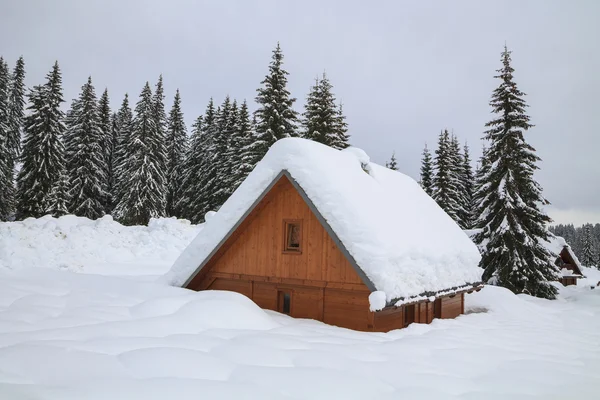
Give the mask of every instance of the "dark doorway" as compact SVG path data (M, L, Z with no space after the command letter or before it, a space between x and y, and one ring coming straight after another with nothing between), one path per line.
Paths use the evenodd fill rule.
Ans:
M405 327L409 325L414 322L415 322L415 304L411 305L404 306L404 325Z
M434 318L441 318L442 314L442 302L441 298L439 298L434 301Z
M278 311L281 313L289 315L291 310L291 292L286 290L282 290L278 291Z

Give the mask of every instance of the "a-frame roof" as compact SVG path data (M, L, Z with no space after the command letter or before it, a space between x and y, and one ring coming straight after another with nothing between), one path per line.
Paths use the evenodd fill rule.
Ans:
M411 298L472 285L480 281L481 270L478 266L480 256L476 247L447 214L409 177L373 163L362 150L352 148L341 151L307 140L294 138L279 140L219 211L207 221L203 229L178 259L166 279L172 284L181 286L188 282L201 270L252 210L282 176L286 176L294 186L369 288L385 292L387 300Z

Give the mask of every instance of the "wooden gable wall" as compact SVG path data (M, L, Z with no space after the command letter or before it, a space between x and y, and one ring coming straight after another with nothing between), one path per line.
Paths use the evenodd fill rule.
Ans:
M313 286L344 288L365 291L369 291L356 272L301 196L286 176L282 176L269 192L203 269L201 273L189 283L188 288L199 290L203 289L201 282L209 275L225 278L229 276L263 277L273 281L291 280L291 282L303 283ZM283 253L284 237L284 220L302 220L302 252L298 254Z

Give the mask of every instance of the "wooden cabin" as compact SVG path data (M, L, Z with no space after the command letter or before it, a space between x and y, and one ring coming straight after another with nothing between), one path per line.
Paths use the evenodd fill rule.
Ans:
M553 254L558 254L555 263L561 270L561 277L559 281L565 286L573 285L577 285L577 280L583 277L583 275L579 261L569 245L560 237L556 237L555 243L552 247Z
M341 216L349 205L343 187L335 197L335 173L322 171L312 159L319 150L331 157L338 156L351 165L338 164L340 168L352 169L358 178L368 173L352 154L301 139L286 139L277 143L223 207L208 220L205 227L176 263L174 269L175 283L194 290L228 290L240 293L253 300L258 306L298 318L308 318L355 330L384 332L405 327L414 322L429 323L435 318L453 318L464 313L464 294L480 289L477 250L463 233L445 220L445 213L436 213L445 229L459 235L457 241L467 248L466 254L475 255L467 266L468 256L457 261L468 272L440 287L436 286L411 293L404 290L404 296L386 294L385 304L375 306L369 296L385 288L412 284L408 282L383 282L367 261L363 265L361 261L368 257L358 243L347 240L348 232L339 224L334 224L336 211ZM299 164L312 168L318 183L314 184L301 174L293 175ZM330 192L325 203L321 197L306 193L316 187L326 188ZM418 260L407 259L397 268L409 268L411 262L434 271L437 266L426 265ZM269 158L286 160L286 150L296 157L286 165L277 164ZM402 175L404 181L408 178L400 173L378 167L377 173ZM357 179L355 191L370 190ZM415 182L407 192L422 193ZM407 281L423 274L405 273ZM437 204L431 201L425 208L437 210ZM394 265L382 262L382 272ZM423 193L421 200L427 202L429 197ZM263 187L255 187L254 182L262 182ZM297 161L299 156L306 156L307 160ZM364 234L369 234L367 226L363 226ZM390 224L396 220L390 216ZM307 181L306 189L301 183Z

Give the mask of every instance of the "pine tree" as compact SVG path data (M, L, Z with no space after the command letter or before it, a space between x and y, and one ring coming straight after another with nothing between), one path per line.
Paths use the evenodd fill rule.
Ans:
M207 201L207 208L205 212L212 210L216 211L227 199L231 193L231 188L226 184L227 178L232 167L229 161L228 153L229 149L229 140L234 128L233 109L229 96L226 97L220 109L217 113L216 124L216 130L212 142L212 146L209 147L209 157L211 160L204 172L204 177L203 182L205 182L204 197Z
M462 200L463 198L463 203L461 207L462 213L460 217L463 229L473 229L475 224L475 205L473 196L475 184L470 155L469 146L465 143L463 150L462 160L463 164L462 170L461 181L463 193Z
M393 152L391 158L389 162L388 163L387 161L385 166L390 169L396 171L398 170L397 166L397 162L395 156L395 152Z
M102 184L105 197L102 202L106 213L111 213L114 206L111 193L112 193L112 161L114 148L113 137L113 126L110 107L110 102L107 89L105 89L98 103L98 113L99 125L101 133L101 144L103 156L103 163L105 167L104 178Z
M113 152L112 169L113 180L111 197L115 207L121 200L127 188L125 185L129 178L126 174L129 170L127 164L130 159L128 155L128 149L132 147L131 140L131 135L133 123L133 114L129 104L128 96L126 93L123 101L114 121L114 130L115 144Z
M332 92L333 87L330 82L325 73L323 73L322 78L317 79L308 96L303 117L302 124L304 128L303 135L306 138L336 148L343 148L347 147L347 137L342 130L346 129L343 115L335 102L335 97Z
M542 189L533 177L539 157L535 153L535 149L524 141L524 132L533 126L525 112L527 105L523 98L525 94L518 89L513 77L510 52L505 48L502 55L503 66L496 77L501 82L498 88L494 90L490 104L497 117L486 124L485 138L491 142L486 154L487 171L479 184L480 192L476 196L481 199L481 213L478 224L484 229L474 238L479 245L483 244L481 265L484 269L483 278L485 282L493 278L496 284L507 288L516 293L527 293L534 296L553 299L556 294L556 289L550 282L556 280L559 276L558 268L551 262L552 256L539 242L548 239L549 233L545 225L552 220L540 210L540 204L549 204L542 196Z
M22 153L22 165L17 178L17 218L42 217L48 210L50 195L55 185L59 180L64 166L64 151L61 139L65 128L63 122L64 114L60 108L60 104L64 102L62 92L62 80L58 63L55 63L53 69L47 76L47 82L43 85L34 87L28 97L30 104L28 108L31 112L25 119L24 132L25 132Z
M187 150L187 133L183 114L181 110L181 100L178 88L174 98L174 102L168 118L167 139L166 147L167 149L167 186L166 211L168 216L180 216L175 206L181 194L182 186L182 172L184 160Z
M182 173L181 195L177 198L174 206L180 216L194 221L194 208L198 201L198 197L200 193L200 189L196 186L200 176L200 170L202 165L204 145L203 117L201 114L192 125L192 131L189 148L186 154L183 162Z
M256 129L257 138L260 145L256 147L255 151L260 154L261 159L273 143L282 138L296 136L296 132L298 119L297 112L293 110L292 106L296 99L291 97L290 93L287 89L287 78L288 72L282 68L283 56L279 43L273 53L272 59L269 69L269 73L261 83L263 86L257 90L258 94L256 98L259 108L254 112L257 120Z
M7 220L13 217L15 205L15 181L14 176L15 168L21 149L21 136L24 115L25 93L24 78L25 74L23 57L19 57L11 77L9 74L8 67L0 57L0 220Z
M430 196L432 196L434 191L433 180L434 176L432 156L426 144L423 151L421 163L420 174L420 184L424 191Z
M135 110L135 115L130 139L126 142L127 146L126 152L128 159L124 173L122 185L122 196L115 210L116 217L125 225L146 225L151 218L164 216L166 201L165 190L166 172L164 168L166 157L164 143L164 136L161 136L157 126L156 109L156 103L148 82L147 82L142 91Z
M330 146L337 149L342 149L346 148L350 146L349 141L350 135L347 134L348 128L348 123L346 122L346 118L343 112L343 105L341 102L337 108L335 123L335 139Z
M58 180L53 187L50 193L48 205L46 212L55 217L59 217L68 214L68 206L70 202L69 177L65 167L60 172Z
M8 67L1 56L0 58L0 220L7 220L12 214L14 205L13 164L13 155L10 149L9 140L10 131L9 110L9 74Z
M596 266L596 250L595 241L592 232L593 226L590 224L584 224L582 228L581 249L580 257L580 261L584 266L591 267Z
M78 99L74 104L68 119L69 125L65 134L65 142L66 164L71 184L69 210L72 214L93 219L99 218L105 214L105 202L107 198L106 187L106 172L107 170L104 145L105 136L102 131L98 105L94 88L90 77L82 87L82 91Z
M432 196L438 204L453 220L458 221L459 204L458 201L459 196L455 172L456 160L453 153L452 141L448 131L445 130L440 133L438 141L438 147L435 152L435 175L433 180L434 188Z
M8 116L9 128L7 141L9 150L13 157L13 163L15 163L20 154L22 133L24 117L25 99L25 86L24 82L25 76L25 66L23 57L20 57L15 66L11 79L10 91L8 95Z
M217 126L216 120L218 114L214 107L213 99L211 98L204 116L197 119L193 126L191 145L184 164L183 175L183 192L181 197L177 204L177 208L181 211L182 215L193 223L199 223L204 221L204 216L207 211L211 210L211 194L207 191L209 174L213 157L214 138Z
M238 168L234 174L235 178L232 184L233 188L237 188L252 170L255 164L256 164L253 159L253 155L250 151L254 143L255 136L253 131L249 113L246 101L244 100L238 114L238 120L236 136L236 143L231 147L239 149L239 163Z
M456 189L456 194L454 200L457 206L455 212L456 216L455 220L461 228L466 229L469 223L470 218L468 215L469 201L465 195L466 189L464 185L465 181L464 161L457 135L452 134L449 147L450 159L450 174L453 185ZM467 220L463 220L466 216Z

